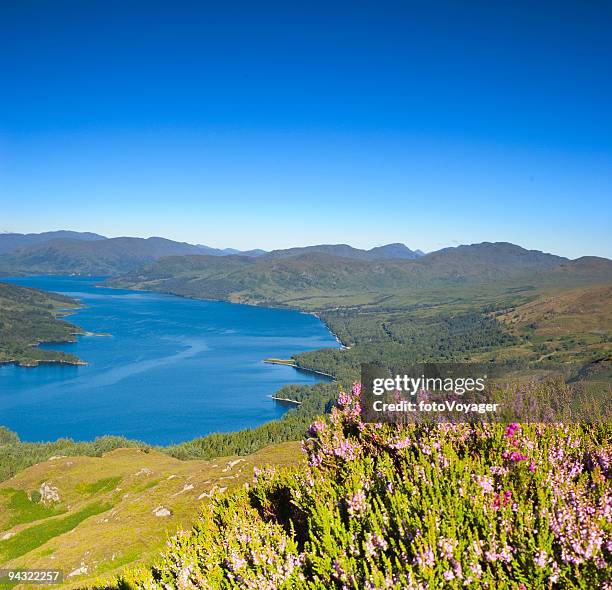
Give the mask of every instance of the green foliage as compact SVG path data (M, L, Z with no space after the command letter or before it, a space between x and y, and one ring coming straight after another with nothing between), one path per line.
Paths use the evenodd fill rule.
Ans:
M9 488L0 490L0 504L11 516L4 526L8 529L18 524L24 524L59 514L63 512L52 506L46 506L40 503L41 496L37 489L33 491L28 495L25 491Z
M49 540L74 528L85 519L109 510L113 505L106 503L93 503L79 511L62 518L56 518L43 523L24 529L8 539L0 542L0 558L7 561L25 554L42 545Z
M176 535L153 566L129 571L118 577L115 588L177 589L182 588L222 589L239 588L292 590L367 589L424 590L428 588L573 589L605 588L612 575L612 430L609 424L542 425L488 425L450 424L411 426L363 424L360 420L356 391L354 398L343 394L328 420L317 419L304 443L309 465L293 469L257 472L253 487L225 495L206 507L194 529Z
M58 362L75 363L79 360L73 355L39 348L35 345L41 342L71 342L75 340L75 333L80 332L79 328L58 318L60 308L76 307L77 303L74 299L33 289L20 287L0 282L0 362L16 362L26 366L34 366L40 362Z
M77 485L76 491L82 494L93 494L101 492L113 490L121 480L121 476L115 476L101 479L97 481L89 483L82 482Z
M120 437L106 436L98 438L91 442L76 442L70 439L59 439L53 442L38 443L15 442L8 444L0 445L0 481L8 479L27 467L46 460L53 456L100 456L115 449L129 447L146 449L148 445Z
M5 427L0 426L0 446L8 444L13 444L19 442L19 438L17 434Z

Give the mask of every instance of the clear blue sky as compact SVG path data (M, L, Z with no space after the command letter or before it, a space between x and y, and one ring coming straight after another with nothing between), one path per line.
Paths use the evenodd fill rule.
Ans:
M350 243L364 248L397 240L424 251L464 242L504 241L575 257L586 254L612 256L612 4L608 1L481 1L453 0L261 2L93 0L0 1L0 231L30 232L57 229L94 231L109 235L161 236L220 247L273 248L320 243Z

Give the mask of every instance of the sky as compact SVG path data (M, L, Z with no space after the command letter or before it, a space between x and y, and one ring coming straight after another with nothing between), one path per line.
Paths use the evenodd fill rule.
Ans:
M0 0L0 231L35 232L62 229L97 232L109 236L157 236L218 247L271 249L320 243L345 243L367 248L395 241L426 251L464 243L499 240L571 257L594 255L612 257L612 4L608 1L404 0L277 2L117 0Z

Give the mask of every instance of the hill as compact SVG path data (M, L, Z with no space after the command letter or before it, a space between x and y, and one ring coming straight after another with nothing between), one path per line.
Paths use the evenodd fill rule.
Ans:
M523 342L517 349L509 348L503 352L506 356L528 348L532 349L539 360L548 360L565 361L577 347L587 354L591 351L591 358L612 358L612 340L610 331L612 324L612 285L605 286L583 287L565 290L548 290L541 295L527 302L497 314L497 319Z
M39 233L22 234L16 233L0 233L0 255L26 247L51 241L57 239L73 239L87 241L103 240L107 238L98 234L86 232L63 231L55 231Z
M202 254L200 247L156 237L144 239L140 238L123 237L99 240L57 239L40 244L26 247L0 257L0 272L6 273L53 274L111 275L120 272L127 272L147 263L167 256L195 254Z
M209 461L181 461L153 449L120 448L96 457L75 456L65 457L57 456L22 471L11 479L0 484L0 562L4 568L59 569L65 571L67 587L79 587L152 555L163 548L167 535L191 526L201 505L216 496L252 480L254 467L262 467L268 464L284 465L295 464L300 458L299 443L288 443L269 447L247 457L227 457Z
M79 328L59 318L67 314L64 310L77 307L79 302L71 298L5 283L0 283L0 363L17 363L23 366L34 366L42 362L59 362L75 364L80 361L73 355L38 348L36 344L43 342L73 342L76 334L80 332Z
M564 258L503 243L484 243L443 250L414 259L373 260L351 257L353 250L350 246L329 246L333 251L345 254L341 256L306 248L272 252L256 259L234 256L220 260L209 257L196 258L190 257L164 259L112 281L111 285L166 291L186 296L219 299L249 303L278 304L317 310L333 307L353 305L357 302L373 302L402 290L418 291L423 289L509 280L517 277L541 280L552 269L568 261ZM585 265L578 263L564 267L565 279L591 275L577 272ZM599 270L601 278L612 277L611 263Z
M251 257L257 257L266 254L266 251L259 249L254 249L245 251L241 251L233 248L218 249L203 245L197 245L202 251L202 253L213 256L220 256L239 255Z
M327 245L317 245L279 250L275 250L265 254L266 258L285 258L315 253L321 253L333 256L358 260L380 260L403 259L414 259L418 258L423 254L418 251L413 251L403 244L399 243L395 243L366 250L358 249L345 244Z
M528 250L516 245L504 242L484 242L479 244L463 245L451 248L446 248L423 256L423 262L440 272L446 272L453 273L458 277L478 272L484 278L494 278L491 273L501 269L506 269L515 273L529 271L540 271L552 268L568 261L569 259L535 250Z

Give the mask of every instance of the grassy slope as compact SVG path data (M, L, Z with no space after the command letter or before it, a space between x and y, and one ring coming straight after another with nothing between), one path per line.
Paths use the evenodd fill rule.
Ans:
M548 289L536 298L496 317L513 333L523 338L523 344L519 347L507 349L504 354L522 353L541 360L551 360L564 361L573 359L575 349L595 359L612 355L612 339L610 331L612 324L612 286L595 286L562 290Z
M295 464L301 456L298 443L285 443L268 447L252 455L242 458L231 457L207 461L181 461L155 450L118 449L99 457L57 457L30 467L11 479L0 484L0 562L4 567L51 568L63 570L67 574L78 572L67 578L65 587L80 586L115 572L123 566L145 559L160 550L168 534L182 528L189 528L197 516L199 505L215 495L251 480L254 466ZM38 490L44 481L58 489L60 502L45 505L30 501L31 493ZM171 516L155 516L153 511L161 506L171 510Z
M38 348L35 345L41 342L71 342L75 340L75 333L80 332L79 328L59 318L66 313L61 310L78 307L78 303L73 299L58 295L4 283L0 283L0 362L16 362L24 366L33 366L41 362L58 362L77 363L78 359L73 355Z

